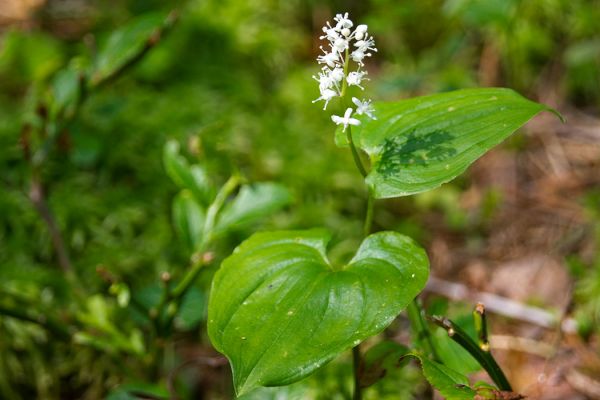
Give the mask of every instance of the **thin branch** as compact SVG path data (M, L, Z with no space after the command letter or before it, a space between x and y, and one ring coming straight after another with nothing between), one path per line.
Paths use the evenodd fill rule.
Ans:
M534 355L545 358L552 356L555 352L555 348L552 344L528 338L506 335L491 335L490 340L491 344L494 349L514 351L517 351Z
M485 303L487 310L494 313L526 322L549 329L559 327L565 333L573 333L577 332L577 322L572 318L566 318L561 321L559 317L553 313L538 307L529 306L511 299L496 295L491 293L472 291L466 286L462 284L447 281L431 276L426 286L425 290L431 293L438 294L453 300Z
M67 273L72 273L72 264L63 238L61 232L49 207L46 200L44 190L38 177L35 174L31 179L31 183L29 197L38 212L47 225L55 251L57 255L59 264L62 270Z

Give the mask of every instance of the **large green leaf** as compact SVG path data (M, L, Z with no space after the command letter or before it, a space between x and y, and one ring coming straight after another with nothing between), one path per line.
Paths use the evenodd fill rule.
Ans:
M351 129L356 145L366 151L371 159L372 168L366 180L377 198L385 198L409 195L433 189L463 173L467 167L493 147L500 143L539 112L550 109L546 106L526 99L512 90L499 88L461 90L388 103L375 103L375 121L363 117L361 125ZM338 130L335 137L338 145L347 144L345 136Z
M428 276L428 260L424 251L409 238L394 232L380 232L366 238L352 260L346 266L331 266L324 252L330 235L320 230L257 233L244 242L224 262L214 278L209 301L208 332L214 346L229 358L232 366L236 391L240 395L256 387L285 385L303 378L337 355L384 329L423 288Z
M444 398L448 400L471 400L475 397L476 393L469 385L467 377L443 365L433 361L416 353L412 353L406 356L411 357L419 360L423 369L423 373L428 382L441 393Z

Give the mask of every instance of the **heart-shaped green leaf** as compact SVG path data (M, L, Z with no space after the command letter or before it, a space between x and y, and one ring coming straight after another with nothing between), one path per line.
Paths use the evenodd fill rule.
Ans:
M424 251L409 238L394 232L376 233L366 238L351 261L346 266L334 267L328 262L325 250L330 235L320 230L257 233L239 246L224 262L214 278L209 303L208 332L215 348L227 356L231 362L236 392L240 395L259 386L272 386L285 385L303 378L337 355L384 329L424 287L428 276L428 260Z
M376 121L362 117L362 124L351 129L356 145L366 151L371 159L372 168L366 180L377 198L405 196L433 189L453 179L465 171L467 167L493 147L500 143L535 115L544 110L554 111L546 106L526 99L512 90L500 88L485 88L461 90L403 100L396 102L375 104ZM336 133L336 144L341 145L348 144L345 135L339 129Z

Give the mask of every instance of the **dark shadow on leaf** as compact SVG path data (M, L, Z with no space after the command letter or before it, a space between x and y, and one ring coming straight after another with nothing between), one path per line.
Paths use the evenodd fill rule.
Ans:
M439 162L449 158L456 154L456 150L451 146L451 141L455 137L448 132L441 130L437 130L430 132L418 132L415 128L405 136L398 136L391 138L387 138L384 143L381 158L376 168L377 172L386 177L396 174L400 171L402 167L413 165L419 165L424 166L433 161Z

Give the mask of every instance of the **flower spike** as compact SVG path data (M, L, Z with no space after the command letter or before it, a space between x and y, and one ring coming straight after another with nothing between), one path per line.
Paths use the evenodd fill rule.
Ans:
M368 26L364 24L359 24L352 31L354 24L347 13L338 13L334 18L334 26L328 21L322 29L323 35L319 38L328 42L328 46L320 46L322 54L317 57L317 62L322 65L322 71L313 77L319 84L320 96L312 102L324 101L324 111L332 98L344 96L347 86L357 86L364 91L363 82L367 80L367 71L363 69L365 57L371 57L373 52L377 52L373 37L368 35ZM352 101L356 107L356 115L365 115L375 120L374 111L370 100L365 99L361 101L352 97ZM332 121L338 125L344 125L344 130L350 125L360 125L360 120L350 117L355 110L348 108L343 117L332 115ZM356 66L356 70L350 70L352 65Z

